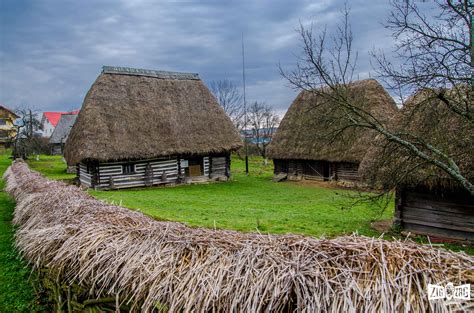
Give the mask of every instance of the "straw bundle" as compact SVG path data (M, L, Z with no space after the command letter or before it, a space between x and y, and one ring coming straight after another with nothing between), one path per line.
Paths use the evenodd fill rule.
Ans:
M14 222L19 226L16 236L16 243L23 256L37 269L42 269L49 280L63 286L67 292L57 295L58 305L74 310L70 300L75 289L79 290L75 298L83 308L89 304L111 302L115 307L135 311L244 311L248 312L267 311L387 312L400 311L426 312L431 311L469 310L469 303L458 303L448 306L441 302L428 301L426 291L427 283L446 284L474 283L474 258L467 255L418 245L409 241L388 241L352 235L329 240L292 235L279 236L187 227L180 223L156 221L140 213L99 201L74 186L45 179L40 174L30 171L24 162L17 161L6 171L7 190L17 201Z

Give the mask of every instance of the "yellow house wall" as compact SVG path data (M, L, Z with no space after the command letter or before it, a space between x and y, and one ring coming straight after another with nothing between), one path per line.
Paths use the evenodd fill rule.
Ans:
M4 120L6 121L6 125L0 125L0 130L4 130L8 131L8 136L11 138L15 136L16 134L16 127L14 126L14 122L15 118L9 112L0 109L0 119ZM3 146L7 141L8 143L8 139L2 138L0 138L0 146Z

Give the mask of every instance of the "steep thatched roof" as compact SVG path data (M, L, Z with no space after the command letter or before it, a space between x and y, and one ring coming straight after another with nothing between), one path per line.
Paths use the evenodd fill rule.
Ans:
M370 130L352 127L345 130L333 140L329 134L329 127L342 129L344 126L337 116L342 116L339 106L321 96L304 90L298 96L290 107L282 121L269 147L269 156L275 159L292 159L325 160L335 162L360 162L363 158L370 143L374 138L376 134ZM364 109L376 117L380 122L385 123L398 112L395 102L379 83L373 78L352 83L349 88L349 97Z
M392 132L407 133L413 134L426 143L438 149L443 153L453 158L463 175L471 181L474 180L474 125L465 118L451 111L443 102L436 98L437 93L432 90L426 89L417 93L408 100L398 116L390 123L389 128ZM390 188L399 185L415 186L420 184L432 187L440 186L444 187L453 187L457 185L446 172L433 165L423 161L405 148L395 143L388 142L385 138L380 137L370 148L360 167L360 173L367 182L384 186ZM469 90L461 89L445 91L448 98L461 98L463 105L469 106L470 112L474 112L474 104L469 96ZM418 146L425 151L419 143Z
M65 147L65 157L70 165L85 159L93 159L101 161L148 158L177 154L200 154L214 152L218 153L239 148L241 144L240 138L232 123L211 93L196 74L179 73L123 68L104 67L103 71L99 76L87 94L76 122L72 129Z
M71 129L75 122L77 117L77 114L65 114L61 115L60 119L51 136L49 140L49 143L54 144L58 144L65 143L67 139Z

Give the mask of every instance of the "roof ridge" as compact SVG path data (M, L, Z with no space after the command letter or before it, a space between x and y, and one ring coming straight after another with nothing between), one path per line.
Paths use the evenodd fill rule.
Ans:
M102 73L111 74L129 75L138 76L144 76L157 78L162 79L190 80L200 80L198 73L192 73L176 72L156 70L145 69L125 67L111 66L103 66Z

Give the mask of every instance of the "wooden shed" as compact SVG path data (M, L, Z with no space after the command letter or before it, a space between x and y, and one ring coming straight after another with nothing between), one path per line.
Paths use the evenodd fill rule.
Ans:
M287 174L287 179L292 180L308 179L315 180L333 180L355 182L359 181L358 169L371 141L377 136L373 131L360 128L347 128L336 137L332 138L328 133L328 125L333 125L341 122L339 118L335 118L336 115L342 115L337 105L333 105L330 100L309 91L303 91L296 98L285 115L268 148L268 153L274 162L274 175ZM349 97L356 101L366 110L375 116L380 122L387 123L398 111L395 102L380 84L374 79L356 81L349 86ZM344 125L339 125L342 130Z
M112 189L209 180L226 180L230 175L230 152L241 147L241 141L236 129L216 100L200 79L198 74L183 73L104 66L102 72L96 80L87 94L76 122L72 128L65 146L65 157L68 163L77 165L77 173L80 183L84 186L103 189Z
M469 191L443 171L431 164L416 157L404 148L380 137L369 150L361 165L361 177L371 185L388 190L396 189L396 197L394 223L406 230L415 233L437 237L474 241L474 197ZM409 133L417 137L419 141L432 145L453 159L459 167L460 171L470 182L474 182L474 125L466 118L448 109L445 103L430 97L428 90L422 90L406 102L400 116L390 124L391 131ZM465 105L470 111L474 112L473 102L466 98Z

